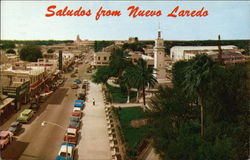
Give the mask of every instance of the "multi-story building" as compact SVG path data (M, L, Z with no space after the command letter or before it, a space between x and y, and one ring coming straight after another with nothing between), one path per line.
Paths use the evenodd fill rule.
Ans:
M109 63L111 55L111 52L98 52L94 53L94 61L90 64L94 67L103 66L107 66Z
M218 59L219 51L219 47L217 46L175 46L170 49L170 56L173 62L175 62L181 60L186 60L190 59L194 57L198 54L206 54L210 56L215 59ZM222 51L221 50L222 57L222 61L224 58L225 62L226 63L237 63L245 60L244 56L240 53L244 50L239 49L236 46L232 45L223 45L225 46L220 46Z

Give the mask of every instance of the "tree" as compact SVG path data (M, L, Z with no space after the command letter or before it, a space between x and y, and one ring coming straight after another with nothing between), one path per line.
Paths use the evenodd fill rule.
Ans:
M134 85L135 79L133 78L135 78L133 74L133 70L135 66L133 65L130 66L125 69L124 75L123 73L121 80L121 85L124 85L126 87L128 96L127 97L127 103L130 103L130 91L132 87L136 87Z
M157 81L153 74L154 68L150 67L147 66L147 62L144 60L140 58L139 60L138 58L137 64L129 69L130 74L133 86L137 86L135 87L139 90L136 92L140 92L140 90L142 90L143 98L143 102L144 106L146 104L145 99L145 88L148 87L153 87L157 82Z
M94 44L95 52L96 52L100 51L104 48L113 44L114 44L114 41L95 41L95 46Z
M6 42L2 41L1 40L0 48L3 49L11 49L15 48L15 43L11 41Z
M22 47L20 51L20 56L21 60L26 61L32 62L36 62L38 58L42 58L42 54L41 49L39 46L33 45L29 45Z
M15 54L16 54L16 51L15 50L11 48L12 49L8 49L6 52L6 53Z
M92 80L93 82L98 84L101 83L106 84L108 79L110 78L111 72L111 68L109 66L106 66L98 68L95 74L93 75L92 76Z
M47 53L54 53L56 51L50 48L47 50Z
M129 61L126 57L126 53L121 49L115 49L111 54L111 59L109 65L110 67L113 71L115 77L118 77L118 81L120 82L122 75L127 67L131 65L132 65L131 61Z
M204 136L204 103L205 94L208 89L208 85L207 85L211 79L210 74L213 69L217 66L215 62L209 57L205 54L199 54L201 55L196 55L194 58L189 61L189 65L185 68L185 74L183 78L184 78L182 85L184 92L188 94L186 95L192 97L197 97L198 105L200 105L200 109L201 129L201 136Z
M156 150L164 160L177 160L181 159L194 160L244 160L248 158L249 138L249 82L248 78L249 64L239 65L221 66L204 55L200 55L188 61L182 61L175 64L172 70L174 88L159 88L159 92L154 95L151 99L150 106L150 110L146 110L151 120L151 133ZM206 134L200 137L201 129L199 111L197 104L197 98L202 95L202 104L204 111L204 117ZM186 82L190 82L188 86Z

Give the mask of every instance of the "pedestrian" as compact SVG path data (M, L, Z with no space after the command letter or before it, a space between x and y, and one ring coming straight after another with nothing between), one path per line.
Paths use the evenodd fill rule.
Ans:
M94 107L95 105L95 99L93 97L93 101L92 99L93 102Z

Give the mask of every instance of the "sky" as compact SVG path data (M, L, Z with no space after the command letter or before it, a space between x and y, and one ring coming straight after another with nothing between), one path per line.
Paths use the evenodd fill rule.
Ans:
M78 33L82 39L97 40L125 40L131 37L137 37L142 40L152 40L156 38L159 25L162 32L162 37L166 40L200 40L217 39L219 33L222 39L250 39L250 1L167 1L169 2L161 1L103 1L17 1L1 1L1 40L47 40L51 39L58 40L75 40ZM56 5L55 12L68 6L69 9L77 10L81 7L86 10L90 9L92 14L89 17L85 16L58 16L46 17L47 8L52 5ZM190 11L203 9L208 11L208 15L201 17L177 17L175 18L166 16L178 5L180 10L190 10ZM127 9L130 6L137 6L142 10L161 10L162 16L144 17L139 17L133 18L128 16L129 12ZM121 10L121 16L100 17L98 21L94 17L101 6L107 10Z

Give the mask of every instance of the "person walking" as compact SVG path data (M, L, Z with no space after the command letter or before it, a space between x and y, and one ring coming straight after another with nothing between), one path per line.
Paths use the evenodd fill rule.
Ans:
M92 102L93 100L93 106L95 106L95 99L93 98Z

